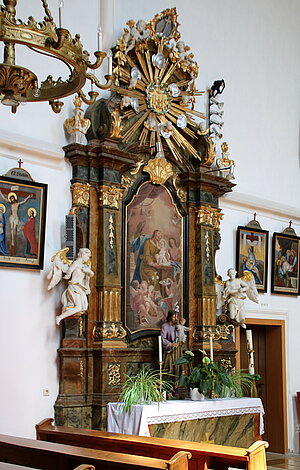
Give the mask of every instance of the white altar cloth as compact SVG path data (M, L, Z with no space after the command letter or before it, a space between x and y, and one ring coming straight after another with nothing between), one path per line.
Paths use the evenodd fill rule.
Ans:
M261 399L244 397L246 398L230 398L206 399L202 401L180 400L170 400L160 403L140 405L134 405L130 412L123 412L121 403L107 403L107 428L108 432L146 436L150 436L148 425L154 424L184 421L205 418L260 413L260 435L264 434L264 426L263 417L264 411Z

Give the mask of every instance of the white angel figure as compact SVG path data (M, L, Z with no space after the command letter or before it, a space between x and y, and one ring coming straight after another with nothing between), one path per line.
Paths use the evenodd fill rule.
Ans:
M56 322L58 326L62 319L68 318L80 314L80 315L87 311L88 305L87 296L90 292L90 278L94 276L94 272L90 268L90 263L91 253L89 249L85 248L81 248L78 253L77 259L73 262L66 258L66 254L69 248L64 248L55 253L52 259L53 264L47 278L51 280L48 286L48 291L58 284L62 278L68 280L68 286L63 293L61 298L62 306L62 313L56 317Z
M229 279L225 281L225 286L223 294L223 298L227 307L229 313L229 317L234 320L240 323L243 328L246 328L245 321L245 313L244 300L248 297L252 301L258 303L258 293L256 287L254 278L251 272L245 271L241 278L236 278L237 271L233 268L229 268L227 272Z

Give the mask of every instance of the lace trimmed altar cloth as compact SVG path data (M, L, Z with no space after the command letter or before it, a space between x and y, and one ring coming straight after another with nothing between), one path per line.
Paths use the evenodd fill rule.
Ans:
M202 401L180 400L169 400L165 402L141 405L134 405L130 412L123 412L121 403L107 403L107 431L111 432L144 436L150 436L149 425L155 424L187 421L197 419L249 414L259 414L260 418L259 429L261 436L264 432L264 424L263 419L264 409L260 398L229 398L207 399Z

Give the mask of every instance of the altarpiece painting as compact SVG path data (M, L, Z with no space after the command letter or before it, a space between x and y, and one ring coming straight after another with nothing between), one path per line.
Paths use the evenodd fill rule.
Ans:
M183 255L182 251L183 239L183 218L178 211L169 192L162 186L144 183L128 206L127 204L126 223L127 236L126 249L126 325L132 332L139 330L159 329L166 317L168 310L177 308L181 310L182 284L182 267Z

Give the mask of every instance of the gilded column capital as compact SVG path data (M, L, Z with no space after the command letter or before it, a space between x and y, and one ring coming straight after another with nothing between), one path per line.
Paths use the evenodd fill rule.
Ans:
M107 206L111 208L119 210L121 201L123 196L124 188L116 187L118 186L112 186L104 185L99 188L99 205L100 207Z
M220 227L220 223L223 218L224 214L220 213L220 209L207 205L209 206L203 206L199 209L195 209L197 219L196 221L197 225L209 225L215 228L215 229L219 229Z
M71 188L72 196L72 206L80 206L89 207L90 197L90 185L87 183L81 183L77 182L72 184Z

